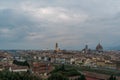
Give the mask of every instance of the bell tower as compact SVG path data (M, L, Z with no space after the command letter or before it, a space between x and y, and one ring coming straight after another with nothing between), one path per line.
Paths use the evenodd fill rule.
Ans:
M58 43L56 43L55 47L55 51L58 51Z

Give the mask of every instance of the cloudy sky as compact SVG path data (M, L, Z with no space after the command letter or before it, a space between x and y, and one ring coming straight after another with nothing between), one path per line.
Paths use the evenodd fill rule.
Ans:
M0 49L54 49L54 46L56 42L58 42L61 49L82 49L86 43L87 44L88 44L90 48L94 48L100 41L103 46L106 49L110 47L119 46L120 44L120 4L120 0L0 0Z

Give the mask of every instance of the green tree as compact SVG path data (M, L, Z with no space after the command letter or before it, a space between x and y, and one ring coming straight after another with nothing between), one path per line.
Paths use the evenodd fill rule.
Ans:
M10 72L6 70L2 71L0 73L0 80L42 80L40 78L33 75L30 75L26 73L22 73L14 72Z
M108 80L117 80L115 76L113 75L112 74Z
M60 66L56 66L56 68L51 72L50 73L51 75L48 80L67 80L68 78L74 76L78 76L82 74L77 70L74 68L69 68L65 65L63 64ZM58 79L56 79L56 78L57 78Z
M78 80L86 80L86 79L85 75L81 75L79 79L78 77Z
M49 80L69 80L69 79L62 75L63 74L57 73L55 73L51 75L48 79Z

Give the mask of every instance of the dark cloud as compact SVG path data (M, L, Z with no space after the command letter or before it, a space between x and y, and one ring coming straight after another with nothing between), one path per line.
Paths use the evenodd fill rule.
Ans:
M119 33L120 27L119 29L120 21L120 7L119 5L120 1L116 0L117 1L111 0L102 0L98 1L94 0L69 0L69 3L68 0L16 0L6 1L0 0L0 44L2 44L1 48L5 49L10 48L21 48L19 49L26 48L38 49L41 48L53 48L53 45L57 42L61 43L63 48L70 49L78 49L82 47L86 43L87 43L92 47L94 47L97 43L101 41L107 49L108 46L118 45L120 32Z

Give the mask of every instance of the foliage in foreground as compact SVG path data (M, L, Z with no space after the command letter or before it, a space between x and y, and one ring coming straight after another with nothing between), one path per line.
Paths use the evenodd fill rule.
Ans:
M33 75L31 75L27 73L20 73L14 72L10 72L6 70L5 71L1 71L0 74L0 80L42 80L37 77Z
M108 80L117 80L115 76L113 75L111 75Z
M54 73L47 79L50 80L70 80L68 78L59 73Z
M79 71L73 68L66 68L66 66L64 64L60 67L56 67L55 70L54 69L51 73L51 76L47 79L50 80L69 80L69 77L75 76L79 76L80 77L75 80L86 80L85 76L83 74L82 76L80 72L77 72Z

